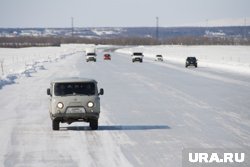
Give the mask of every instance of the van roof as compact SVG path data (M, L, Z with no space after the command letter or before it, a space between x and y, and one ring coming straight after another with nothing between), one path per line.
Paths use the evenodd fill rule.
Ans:
M97 81L93 79L87 78L73 77L70 77L66 78L58 78L51 81L51 83L62 83L77 82L92 82L97 83Z

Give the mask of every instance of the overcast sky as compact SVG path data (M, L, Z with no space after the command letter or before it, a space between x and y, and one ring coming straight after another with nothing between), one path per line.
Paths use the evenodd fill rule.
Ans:
M71 17L74 17L74 26L79 27L115 27L144 26L155 26L156 16L158 16L160 25L166 27L201 22L206 22L206 20L211 20L231 18L250 18L250 0L0 0L0 27L71 27Z

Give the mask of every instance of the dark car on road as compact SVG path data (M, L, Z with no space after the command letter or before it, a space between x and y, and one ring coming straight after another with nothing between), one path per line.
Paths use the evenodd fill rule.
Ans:
M187 68L189 66L195 66L197 69L198 64L197 66L197 61L196 57L187 57L185 67Z

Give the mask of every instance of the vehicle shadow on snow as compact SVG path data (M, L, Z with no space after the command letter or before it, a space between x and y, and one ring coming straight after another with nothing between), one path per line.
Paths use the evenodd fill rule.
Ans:
M119 130L133 130L131 131L136 130L157 130L170 129L170 127L165 125L107 125L105 126L99 126L98 130L104 130L102 131L108 130L106 131Z
M161 130L170 129L170 127L166 125L102 125L98 127L98 131L127 131L144 130ZM85 126L72 126L68 127L63 127L63 129L76 131L87 130L92 130L89 127Z

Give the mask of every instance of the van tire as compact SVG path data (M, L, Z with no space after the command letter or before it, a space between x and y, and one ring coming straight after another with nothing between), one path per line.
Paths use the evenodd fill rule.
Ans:
M59 130L59 124L60 122L56 120L52 120L52 129L55 130Z
M94 119L92 120L90 120L89 124L91 129L93 130L97 130L98 128L98 120Z

